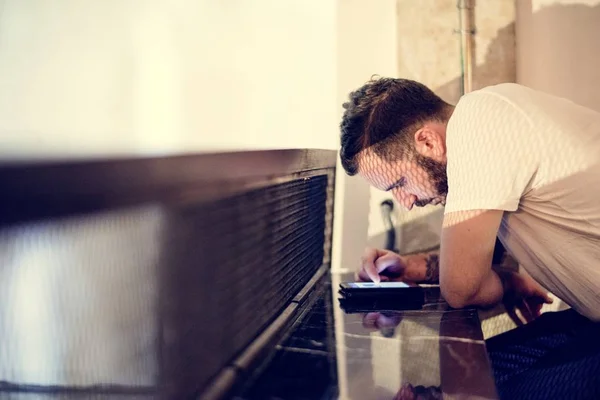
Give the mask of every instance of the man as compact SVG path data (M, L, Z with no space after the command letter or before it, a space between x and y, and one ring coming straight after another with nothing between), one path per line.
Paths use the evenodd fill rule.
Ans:
M452 307L478 306L487 307L510 298L529 322L537 317L543 303L550 303L549 290L573 308L567 312L547 313L537 321L499 338L499 354L504 354L511 346L527 344L535 347L534 338L556 334L562 341L556 346L585 346L592 351L600 337L600 284L600 114L564 99L551 96L516 84L503 84L482 89L463 96L456 106L449 105L421 83L402 79L381 78L372 80L350 94L341 125L341 162L348 175L360 175L376 188L390 192L406 209L441 204L445 206L439 253L402 256L385 250L369 249L363 258L359 278L377 281L384 280L439 281L443 296ZM494 270L491 263L497 237L522 268L517 272ZM529 357L516 368L500 372L500 364L494 365L498 386L518 378L514 375L528 370L551 350L547 347L535 357ZM510 389L500 393L514 398ZM598 339L590 340L590 331L598 335ZM494 364L493 346L488 344Z

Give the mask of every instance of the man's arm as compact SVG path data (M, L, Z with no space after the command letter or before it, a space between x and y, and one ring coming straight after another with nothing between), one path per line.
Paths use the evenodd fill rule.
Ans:
M493 305L501 301L504 293L504 287L499 275L492 268L492 260L498 229L502 218L503 210L475 210L466 212L456 212L445 214L442 232L440 255L440 287L445 300L452 306L457 308L470 305L481 306L488 306Z
M425 282L431 283L435 283L439 282L439 252L432 252L427 254L426 261L426 267Z
M404 255L406 264L417 264L415 270L423 272L418 275L416 280L421 283L428 283L435 284L439 283L439 249L424 253L415 253ZM502 278L504 273L514 272L518 272L518 264L511 256L504 252L503 246L499 249L499 243L497 239L494 250L494 256L498 259L494 259L491 268ZM499 252L498 257L496 257L496 252Z
M430 283L434 284L439 283L440 271L440 251L434 251L423 253L413 253L402 255L386 250L370 248L366 250L361 262L361 269L357 274L356 278L365 281L374 281L379 282L382 277L385 280L406 280L421 283ZM506 265L510 264L511 258L505 257L502 261L502 265ZM510 269L513 273L517 271L516 265L512 265ZM488 264L488 268L498 269L501 265L491 266ZM494 236L494 247L496 242Z

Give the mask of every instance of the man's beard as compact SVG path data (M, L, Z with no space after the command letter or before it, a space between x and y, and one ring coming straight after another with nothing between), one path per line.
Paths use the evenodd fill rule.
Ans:
M446 169L446 165L417 153L415 156L417 164L421 166L427 173L439 197L445 198L448 191L448 186ZM418 200L415 203L416 206L421 207L431 203L435 198L433 198Z

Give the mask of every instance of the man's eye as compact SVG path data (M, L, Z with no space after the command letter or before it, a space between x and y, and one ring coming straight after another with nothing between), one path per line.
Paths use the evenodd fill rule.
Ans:
M404 177L403 177L398 180L391 186L384 190L389 191L394 190L398 188L400 188L404 186L406 182L406 178Z

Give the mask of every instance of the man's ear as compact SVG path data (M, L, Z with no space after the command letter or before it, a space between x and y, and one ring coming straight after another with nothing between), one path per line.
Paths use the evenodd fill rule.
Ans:
M446 162L446 150L445 135L443 131L443 127L441 124L433 123L427 123L416 132L414 136L414 143L416 151L423 156L431 158L439 162Z

